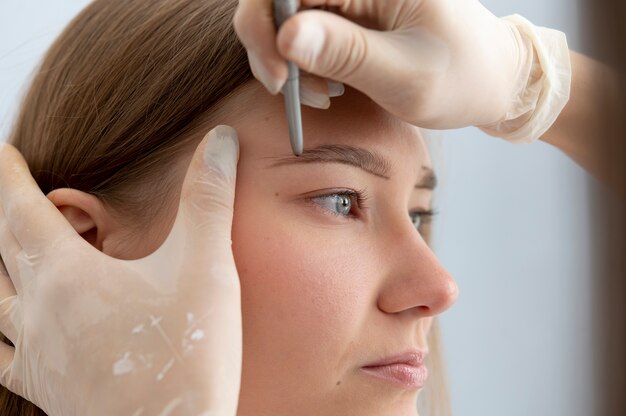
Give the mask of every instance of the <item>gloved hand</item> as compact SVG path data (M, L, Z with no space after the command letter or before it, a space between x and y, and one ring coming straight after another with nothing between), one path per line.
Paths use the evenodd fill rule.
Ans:
M16 347L0 343L0 383L38 406L51 416L94 415L150 415L169 414L235 416L238 403L242 360L242 337L240 284L231 249L231 228L239 142L233 129L221 126L210 133L195 153L185 180L175 225L165 243L150 257L133 261L123 261L106 256L82 239L41 192L33 180L21 155L10 145L0 146L0 249L6 268L0 275L0 330Z
M292 61L311 74L345 83L363 92L392 114L421 127L436 129L489 125L502 121L513 111L525 89L530 75L533 51L522 40L512 24L496 17L476 0L301 0L302 7L326 6L331 12L320 10L304 10L285 22L276 36L272 15L271 0L241 0L234 20L236 30L248 53L254 74L273 94L279 91L287 76L286 60Z

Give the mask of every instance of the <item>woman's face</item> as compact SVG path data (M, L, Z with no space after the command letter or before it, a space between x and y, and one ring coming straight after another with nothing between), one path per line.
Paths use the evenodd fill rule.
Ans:
M415 415L418 389L397 385L362 371L362 367L385 358L415 350L427 352L427 336L433 317L449 308L456 301L457 289L453 280L431 252L408 213L430 210L432 194L431 161L418 129L387 114L364 96L349 90L344 97L334 99L330 111L303 109L305 155L293 158L289 144L282 97L272 97L253 85L225 104L223 122L234 126L239 132L241 147L233 231L233 248L241 282L243 317L243 372L238 416Z

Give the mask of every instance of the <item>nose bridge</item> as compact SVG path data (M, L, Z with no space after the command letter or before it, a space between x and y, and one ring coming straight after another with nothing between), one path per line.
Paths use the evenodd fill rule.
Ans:
M390 238L391 243L385 251L387 267L383 285L379 296L378 305L380 309L388 313L397 313L407 310L412 310L423 317L437 315L449 309L456 301L458 297L458 288L453 278L436 257L430 248L418 233L412 228L397 230Z

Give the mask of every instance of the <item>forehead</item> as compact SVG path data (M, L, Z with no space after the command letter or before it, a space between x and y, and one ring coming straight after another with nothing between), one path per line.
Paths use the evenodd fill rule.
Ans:
M360 147L377 152L391 161L394 166L402 165L418 170L424 167L431 167L429 155L419 128L404 122L386 112L366 96L351 88L346 88L346 93L341 97L333 98L331 108L327 110L312 109L306 106L302 106L302 115L305 150L323 145L342 144ZM241 145L241 160L251 157L283 157L291 154L283 95L273 96L266 92L258 82L251 82L224 103L216 117L216 121L234 126L239 133Z

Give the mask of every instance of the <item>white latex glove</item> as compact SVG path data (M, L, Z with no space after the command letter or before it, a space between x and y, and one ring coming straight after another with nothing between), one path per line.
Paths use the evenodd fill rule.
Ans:
M235 416L238 404L242 359L242 341L240 284L231 249L231 230L238 151L236 132L222 125L210 133L196 151L185 180L178 213L173 229L163 246L147 258L133 261L123 261L106 256L82 239L41 192L33 180L23 159L16 149L8 145L0 146L0 249L6 268L0 276L0 330L16 347L0 343L0 383L38 406L51 416L96 415L160 415Z
M273 93L278 93L288 74L285 60L292 61L309 73L344 83L364 92L385 109L406 121L425 128L444 129L476 125L490 125L504 120L518 100L528 81L532 56L512 25L496 17L475 0L300 0L304 8L325 6L333 12L318 10L304 10L285 22L276 36L272 14L271 0L241 0L234 20L236 30L248 53L254 75Z

